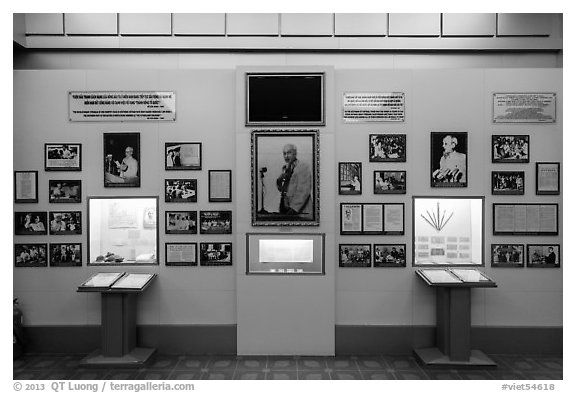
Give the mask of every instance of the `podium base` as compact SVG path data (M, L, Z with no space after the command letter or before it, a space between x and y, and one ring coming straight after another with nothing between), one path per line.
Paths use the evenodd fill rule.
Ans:
M115 366L113 367L135 368L144 365L154 353L157 350L153 348L134 348L131 352L119 357L106 356L102 355L101 350L99 349L93 352L80 361L80 365L86 367L91 367L95 368Z
M424 349L416 349L414 350L417 360L424 365L431 367L446 368L452 367L453 368L496 368L498 365L480 350L471 350L471 354L468 360L452 360L437 348L426 348Z

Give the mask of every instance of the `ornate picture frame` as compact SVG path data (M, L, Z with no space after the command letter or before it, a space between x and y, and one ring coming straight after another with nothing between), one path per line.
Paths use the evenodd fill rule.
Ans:
M320 221L320 209L319 164L320 160L319 135L319 130L307 129L303 130L287 129L275 130L268 129L264 130L253 130L251 134L251 146L252 226L318 226Z

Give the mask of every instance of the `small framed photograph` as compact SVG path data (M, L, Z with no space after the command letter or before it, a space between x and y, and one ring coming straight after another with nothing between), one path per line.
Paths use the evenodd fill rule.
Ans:
M339 188L338 195L358 195L362 194L362 162L339 162Z
M406 134L369 134L369 162L406 162Z
M166 211L165 224L165 234L197 234L197 211Z
M28 243L24 244L14 244L14 251L15 267L47 267L47 243Z
M171 203L197 202L197 179L165 179L164 187L165 191L165 203Z
M183 242L181 243L165 243L165 262L166 266L198 266L198 258L197 243Z
M200 266L232 266L232 242L206 242L204 243L200 243Z
M406 267L406 244L374 244L374 267Z
M524 171L492 171L492 195L524 195L525 179L525 175Z
M491 148L492 152L492 163L529 163L529 135L492 135L492 144Z
M82 163L81 149L82 145L78 143L46 143L44 146L44 163L45 171L81 171L82 169L81 163Z
M374 171L373 186L374 194L406 194L406 171Z
M209 202L232 202L232 170L209 170Z
M536 162L536 195L560 195L560 162Z
M81 243L52 243L49 245L50 255L50 267L82 267L82 254Z
M371 248L370 244L339 244L339 267L371 267Z
M141 171L141 167L140 162L142 158L140 155L140 133L133 132L127 133L104 133L103 137L104 141L104 187L140 187Z
M232 234L232 213L231 209L226 211L200 211L200 234Z
M456 132L452 133L446 132L431 132L431 187L436 188L443 188L466 187L468 182L467 173L468 132Z
M82 214L81 211L49 211L49 235L73 235L82 234L82 222L81 218Z
M560 267L560 244L527 244L527 253L528 257L527 262L527 267L546 268L556 268Z
M38 171L14 171L14 203L38 203Z
M340 203L340 235L347 235L362 234L362 230L363 204Z
M202 144L198 142L169 142L165 144L165 170L202 170Z
M14 220L15 228L15 235L47 235L47 212L43 211L27 211L25 212L15 212Z
M49 203L82 203L81 186L81 180L49 180Z
M524 265L524 244L491 244L491 267L518 267L522 268Z

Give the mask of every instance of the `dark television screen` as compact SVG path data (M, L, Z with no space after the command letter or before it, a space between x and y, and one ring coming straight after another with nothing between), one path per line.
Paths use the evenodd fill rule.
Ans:
M324 73L300 74L293 74L287 73L275 74L248 73L247 78L247 125L287 124L324 125Z

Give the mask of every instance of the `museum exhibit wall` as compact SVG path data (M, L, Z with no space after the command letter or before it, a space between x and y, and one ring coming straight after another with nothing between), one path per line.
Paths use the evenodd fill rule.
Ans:
M159 277L138 300L139 339L164 351L236 351L236 324L251 313L245 314L239 293L250 288L245 272L245 233L250 232L292 233L305 232L326 233L326 275L324 283L328 313L322 318L336 325L336 349L353 347L337 343L375 327L393 333L378 337L378 348L386 348L386 342L398 350L409 350L415 342L427 339L435 324L435 292L416 277L412 264L412 195L485 196L484 271L498 283L498 288L472 290L472 328L497 329L487 336L486 343L509 328L514 334L523 329L561 340L562 319L562 269L498 269L490 267L490 243L559 244L562 248L562 196L535 196L535 162L562 161L562 68L556 68L557 58L543 55L455 55L451 56L327 54L149 54L70 54L46 53L22 62L24 70L14 70L14 170L38 170L39 203L14 205L14 211L81 210L84 223L82 236L13 236L14 243L82 242L83 267L13 268L14 297L19 297L30 331L62 337L90 337L74 349L97 346L101 299L95 294L75 292L78 285L98 271L116 271L120 268L87 266L87 196L159 195L159 266L122 266L121 271L157 273ZM280 127L320 129L320 226L303 228L252 227L250 221L250 130L259 128L244 126L244 72L249 71L322 71L326 73L326 125L318 127ZM68 91L174 91L176 95L176 122L68 122ZM492 236L492 203L559 203L559 236ZM339 203L399 202L405 204L405 234L401 236L340 236ZM468 132L469 178L467 189L430 188L430 132ZM103 132L140 132L141 188L104 188L102 162ZM492 124L492 94L496 92L553 92L557 94L557 119L553 124ZM405 92L406 120L400 123L343 123L341 116L343 92ZM166 267L163 244L176 241L224 241L233 243L233 267ZM164 211L181 209L192 210L233 210L233 233L229 235L164 235ZM338 268L338 245L342 243L406 243L407 268ZM490 142L493 134L530 134L530 162L526 164L492 164ZM374 133L403 133L407 135L407 161L403 163L368 163L368 135ZM164 142L202 142L202 170L176 173L164 170ZM44 143L82 143L82 172L44 172L43 151ZM525 196L491 196L490 172L496 170L518 170L526 172ZM164 178L194 178L198 179L198 203L169 205L163 201ZM407 193L403 195L373 195L372 172L379 169L395 169L407 171ZM338 161L363 162L363 195L338 195L337 180ZM48 204L48 181L52 179L82 180L82 203L71 205ZM208 171L212 169L232 169L232 203L208 203ZM298 277L270 277L269 290L288 283L315 293L309 282L301 285ZM393 346L400 333L405 347Z

